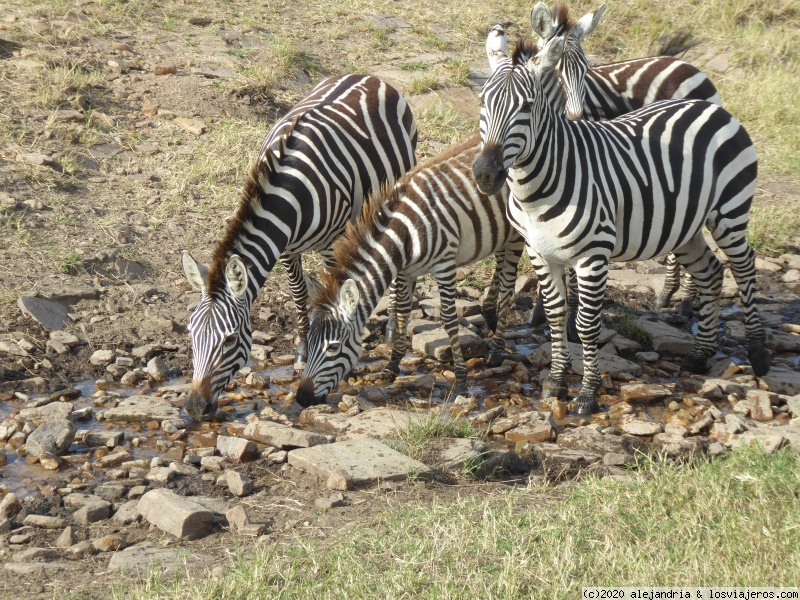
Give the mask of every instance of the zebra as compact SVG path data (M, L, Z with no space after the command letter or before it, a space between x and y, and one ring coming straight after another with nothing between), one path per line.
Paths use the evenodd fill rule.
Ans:
M547 40L565 34L565 51L555 70L541 77L545 92L556 110L565 110L569 119L609 120L657 101L671 99L702 99L722 106L721 98L714 84L696 67L673 56L659 56L639 58L591 67L582 47L582 41L593 32L605 10L605 2L596 10L583 16L576 22L570 22L568 6L556 4L552 12L543 2L538 2L531 11L531 28L538 37L539 49ZM679 264L670 253L667 257L667 272L664 285L654 304L655 310L668 306L674 294L680 287ZM689 317L693 313L692 301L697 292L688 273L683 281L682 296L679 313ZM537 310L531 324L540 324L544 319L541 303L537 303ZM666 46L664 52L681 51L681 47ZM574 285L574 278L570 278L570 290ZM578 341L571 334L570 341ZM567 330L572 334L574 327Z
M508 215L526 239L531 260L543 284L545 308L551 326L553 354L550 377L543 382L543 396L565 396L564 377L570 359L565 341L564 271L567 266L575 267L579 290L578 330L583 347L584 373L576 411L583 416L599 410L596 394L601 379L597 364L597 346L609 261L645 260L671 252L693 277L699 293L699 326L692 351L682 359L682 368L692 372L706 372L708 358L716 354L722 267L701 233L704 223L726 257L739 288L744 313L750 363L757 377L768 373L771 355L764 345L765 335L754 304L755 254L744 237L757 175L756 150L743 126L718 105L700 100L668 100L655 103L610 121L569 121L555 111L543 93L542 75L555 68L566 46L562 35L547 42L539 53L535 44L521 40L510 58L502 50L506 42L487 42L487 55L492 73L481 91L480 135L482 147L472 168L479 190L490 194L507 184L512 188Z
M498 366L505 346L504 331L508 307L523 246L522 237L505 216L509 193L506 185L488 197L478 191L471 168L479 148L479 133L475 132L454 146L414 169L389 190L373 200L355 225L350 227L334 247L336 268L324 276L322 289L312 300L308 338L308 361L295 398L300 406L322 403L328 394L355 365L361 353L362 336L367 320L392 279L399 276L406 284L397 286L397 312L398 334L394 341L388 369L399 374L399 362L406 353L406 324L411 306L409 281L425 273L433 273L439 287L442 319L450 339L456 379L454 394L465 393L467 372L458 338L459 327L455 309L456 268L495 254L497 262L492 289L483 304L483 314L498 313L488 364Z
M193 348L193 379L185 406L188 415L199 419L216 411L218 395L245 364L252 345L251 306L278 258L286 267L297 312L299 344L295 360L295 369L304 367L308 321L306 312L307 290L302 268L301 252L320 249L329 267L332 254L326 250L349 222L360 213L365 197L386 182L392 182L414 166L417 130L410 108L401 95L390 85L373 76L347 75L324 79L271 130L261 146L259 157L243 188L239 205L212 257L210 268L199 264L185 251L182 256L183 271L192 288L203 293L188 322Z

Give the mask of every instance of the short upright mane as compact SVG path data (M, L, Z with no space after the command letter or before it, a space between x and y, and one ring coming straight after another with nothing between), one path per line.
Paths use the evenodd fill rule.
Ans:
M539 48L537 42L527 38L520 38L515 45L512 55L512 64L524 64L538 53Z
M280 137L275 148L265 148L263 158L254 164L241 192L239 204L234 214L229 221L222 238L216 246L211 259L207 284L209 292L213 292L222 288L225 284L225 269L230 255L234 253L234 245L244 224L252 218L255 212L262 181L268 181L276 170L278 162L283 158L286 142L293 132L299 120L299 116L291 121L284 133Z

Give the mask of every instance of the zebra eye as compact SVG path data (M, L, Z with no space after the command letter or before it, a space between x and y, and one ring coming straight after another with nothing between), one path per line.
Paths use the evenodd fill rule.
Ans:
M235 332L227 335L223 338L223 343L226 345L233 343L236 337L236 333Z
M341 343L337 341L332 341L327 344L326 349L326 353L331 354L335 354L339 352L341 345Z

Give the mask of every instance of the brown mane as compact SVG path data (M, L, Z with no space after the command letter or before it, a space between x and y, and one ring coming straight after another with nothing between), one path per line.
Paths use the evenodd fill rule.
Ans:
M333 247L333 256L334 268L325 270L320 278L320 286L310 300L310 307L336 304L341 283L350 276L349 272L361 249L371 247L375 242L375 232L388 221L386 208L398 203L408 184L417 172L433 164L442 162L462 152L465 148L475 146L479 140L479 131L470 134L443 152L417 165L394 184L383 184L377 194L371 194L366 198L361 212L355 222L349 222L343 234L338 238Z
M564 24L565 31L569 31L575 22L570 15L569 3L558 3L553 6L552 12L553 20L558 25Z
M253 216L255 212L255 206L259 203L258 192L262 187L260 181L264 179L268 181L276 169L278 161L283 158L286 140L291 136L300 118L300 115L292 120L284 134L279 138L277 146L274 151L268 147L264 152L264 159L259 161L254 164L242 189L239 204L234 214L229 220L222 238L214 248L209 269L207 286L210 293L222 288L225 284L225 270L228 260L234 249L234 245L240 234L242 228Z

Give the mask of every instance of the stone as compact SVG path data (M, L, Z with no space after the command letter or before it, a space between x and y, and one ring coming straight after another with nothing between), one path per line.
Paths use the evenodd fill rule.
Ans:
M412 341L412 349L416 352L430 356L442 362L452 362L452 352L450 344L450 338L442 325L435 329L422 332L413 336ZM488 351L488 346L482 338L470 330L459 325L458 339L461 346L462 354L465 360L480 356L485 356Z
M90 541L81 541L66 549L67 555L75 559L82 559L87 558L97 553L93 545Z
M607 466L622 467L630 465L634 465L636 461L633 455L626 453L608 452L603 455L603 464Z
M305 448L321 444L327 444L330 440L324 435L287 426L282 424L269 421L255 421L248 424L244 432L244 436L252 440L278 448Z
M239 504L225 512L225 517L231 529L237 533L250 536L258 536L262 534L266 526L264 524L252 523L244 507Z
M105 469L119 467L123 463L132 460L133 456L129 452L123 451L108 454L97 459L92 464L93 468Z
M115 431L96 431L90 432L79 432L78 437L82 439L84 444L90 447L100 447L104 446L109 448L113 448L120 445L124 438L124 432Z
M57 548L65 549L70 547L74 545L77 541L72 525L68 525L62 532L54 542L54 546Z
M600 349L597 354L598 367L601 373L617 379L621 373L628 373L636 377L642 376L642 369L640 365L611 353L604 349ZM581 344L573 343L567 343L572 363L572 371L582 376L584 371L583 362L583 349ZM536 349L530 359L533 364L542 367L550 363L552 352L552 346L549 342Z
M59 529L64 527L66 523L64 519L46 515L28 514L23 521L23 525L37 527L47 529Z
M167 399L158 397L134 395L123 400L117 407L110 409L103 413L105 421L120 421L139 422L156 421L160 422L169 419L180 419L180 410Z
M694 339L690 334L660 321L652 321L643 317L636 320L636 324L645 331L652 340L653 350L659 354L667 354L681 356L689 353L692 349L694 345Z
M206 471L213 472L222 472L226 465L230 464L229 460L225 457L217 456L202 456L200 462L201 468Z
M773 413L769 397L765 394L760 395L754 394L748 394L748 400L750 409L749 414L751 418L757 421L768 421L773 419Z
M207 127L200 119L181 118L177 118L172 122L192 135L199 136L207 131Z
M177 73L177 65L173 62L167 62L165 63L160 63L154 67L154 74L159 75L172 75Z
M731 440L730 444L733 449L740 446L757 445L766 453L771 454L775 452L783 446L786 441L782 435L778 434L758 434L754 432L746 432Z
M800 352L800 335L766 329L766 337L765 344L767 348L776 352L781 353L785 352L794 353Z
M554 440L556 436L556 432L550 419L539 419L523 423L505 432L505 438L512 442L526 442L533 443Z
M117 509L112 518L115 523L126 526L140 521L141 517L138 511L138 500L130 500L123 504Z
M580 426L570 429L566 429L558 435L557 441L558 445L570 449L586 451L602 456L606 454L629 454L631 449L639 449L637 448L630 448L628 444L624 442L620 436L616 435L607 435L602 433L592 426Z
M49 562L64 558L63 554L57 550L46 548L33 547L16 553L11 557L11 562L17 563L40 562Z
M769 372L760 378L759 385L768 390L780 394L791 396L800 394L800 372L791 369L785 365L781 364L773 364Z
M110 552L119 550L127 546L126 542L121 536L112 534L111 535L107 535L97 539L93 543L93 547L100 552Z
M487 444L478 440L462 438L441 438L442 447L435 452L435 458L431 459L430 466L435 469L444 472L453 472L461 474L466 474L476 477L483 477L489 475L494 471L508 466L514 457L512 451L507 449L493 449Z
M166 381L170 371L169 366L160 357L156 356L149 360L145 368L145 372L154 380L160 382Z
M241 497L248 495L254 490L254 483L246 476L238 472L231 470L225 472L226 481L229 491L236 496Z
M50 453L43 453L38 456L40 465L46 470L56 471L61 467L64 461L58 456Z
M32 576L39 578L46 574L62 571L67 571L79 569L81 564L66 562L55 561L44 563L5 563L4 569L15 574Z
M109 364L114 361L115 355L115 351L108 349L99 349L94 352L90 357L89 361L92 365L101 367L105 366Z
M661 423L653 421L648 421L631 416L627 416L622 419L620 426L623 431L632 435L641 436L652 436L663 431L663 426Z
M226 457L232 462L237 464L254 460L258 455L258 447L254 442L241 438L221 435L217 437L216 444L217 452L222 456Z
M21 421L39 426L45 423L56 421L71 420L74 409L74 405L69 402L53 402L39 407L25 408L20 411L18 417Z
M13 518L22 508L22 503L14 492L8 492L0 502L0 519Z
M111 515L111 508L109 502L100 501L84 505L73 513L73 518L74 522L83 525L88 525L103 520L108 519Z
M796 418L800 416L800 395L794 395L787 400L787 404L790 412L792 416Z
M26 442L25 449L26 453L30 456L39 456L46 453L58 455L66 452L75 437L76 429L75 425L69 420L64 419L44 423L31 433Z
M160 529L176 537L186 539L196 539L204 536L211 532L213 521L213 513L194 500L180 496L170 490L162 489L155 489L144 494L140 500L137 508L143 518Z
M189 568L193 569L211 561L209 557L198 553L188 548L165 548L156 546L152 541L146 541L128 547L113 554L108 564L108 570L124 572L133 574L146 575L154 571L163 576L172 576L179 572L184 572Z
M47 331L58 330L62 329L69 321L68 313L69 309L66 304L55 300L30 296L21 296L18 300L17 304L21 312L25 315L33 319Z
M601 461L602 457L590 451L566 448L556 443L546 443L534 444L531 448L533 456L539 461L546 472L552 473L561 478L572 476L582 471L591 465Z
M292 466L327 479L327 484L330 489L345 490L360 486L370 485L379 481L398 481L407 479L411 474L423 478L431 478L433 474L429 467L394 450L378 441L370 439L356 439L294 450L288 453L288 462Z
M704 449L698 438L686 438L680 435L661 433L656 433L653 437L653 443L669 455L673 457L685 457L692 456Z
M641 402L646 403L664 399L672 396L672 390L668 387L658 384L634 383L620 386L620 396L624 402Z
M175 471L169 467L156 466L150 469L146 476L145 474L145 479L153 483L169 483L175 475Z

